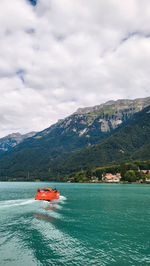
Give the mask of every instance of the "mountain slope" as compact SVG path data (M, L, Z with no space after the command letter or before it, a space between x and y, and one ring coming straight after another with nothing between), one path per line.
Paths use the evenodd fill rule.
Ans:
M127 124L116 133L107 139L102 142L92 146L84 149L71 155L61 166L60 164L60 170L62 167L64 172L69 173L83 169L85 169L89 163L93 167L103 166L108 164L113 163L119 162L127 160L129 161L135 159L150 159L150 105L143 110L135 115Z
M69 171L73 171L84 166L91 161L95 162L91 165L99 164L99 160L94 158L93 147L96 143L104 141L116 131L132 118L137 111L150 104L150 96L149 98L132 100L121 100L108 102L98 107L94 107L89 110L81 109L72 115L63 120L58 121L58 123L43 131L15 146L12 150L5 152L0 160L0 175L2 178L11 177L31 179L38 178L47 179L65 175ZM77 156L81 157L81 161L76 159L75 157L68 159L72 152L80 151L83 147L90 147ZM112 154L109 155L110 159L105 160L105 149L101 154L103 162L111 162L113 158ZM108 144L108 150L112 150L111 138ZM85 157L85 162L83 159L80 155L83 153ZM89 160L87 157L87 153L91 153ZM96 150L98 146L94 146ZM115 157L119 159L121 156Z

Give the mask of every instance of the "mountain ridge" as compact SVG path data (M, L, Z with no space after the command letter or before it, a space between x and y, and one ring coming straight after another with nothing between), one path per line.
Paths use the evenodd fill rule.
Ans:
M33 131L25 134L22 134L18 133L20 132L12 133L2 138L0 138L0 151L7 151L14 147L26 139L34 136L36 133L37 132Z
M118 106L123 104L124 105L128 105L135 106L137 103L139 106L139 110L137 111L140 111L140 108L145 107L146 107L148 103L149 105L150 99L150 97L146 97L146 98L127 99L110 100L106 102L99 105L96 105L92 107L88 107L78 108L76 112L73 114L85 114L89 112L92 112L97 111L105 107L106 106L118 105ZM147 104L144 104L145 103Z

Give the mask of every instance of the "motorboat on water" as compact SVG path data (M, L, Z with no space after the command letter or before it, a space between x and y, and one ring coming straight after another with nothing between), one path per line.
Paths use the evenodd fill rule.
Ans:
M59 198L60 196L60 192L58 190L49 188L40 188L42 189L37 189L37 191L36 195L35 200L40 200L51 201Z

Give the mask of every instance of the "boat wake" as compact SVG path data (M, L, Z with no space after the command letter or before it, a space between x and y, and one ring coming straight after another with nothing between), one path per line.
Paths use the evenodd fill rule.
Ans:
M36 205L36 203L35 199L31 198L32 199L26 199L10 200L0 201L0 209L5 208L7 208L17 206L21 206L35 203ZM45 205L55 205L59 203L60 204L62 203L63 204L66 199L66 197L62 196L60 196L59 199L55 200L51 202L43 201L41 202ZM58 206L55 207L58 208L59 208L59 204Z
M33 199L28 199L20 200L22 199L14 200L8 200L0 202L0 208L7 208L15 206L19 206L31 204L35 202L36 201L32 198Z
M59 202L64 203L64 202L67 198L64 196L60 196L58 200L56 201Z
M13 207L27 205L35 203L37 206L37 202L39 202L39 201L37 201L33 198L29 198L31 199L24 199L8 200L0 201L0 209ZM47 206L51 205L56 208L58 209L62 207L59 205L63 204L66 199L66 197L62 196L60 196L59 199L51 201L52 202L44 201L40 201L40 203L42 205Z

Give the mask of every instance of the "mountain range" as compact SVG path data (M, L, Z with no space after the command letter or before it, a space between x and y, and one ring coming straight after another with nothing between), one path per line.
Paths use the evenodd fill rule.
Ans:
M149 125L150 113L150 97L146 98L131 100L123 100L111 101L93 107L81 108L67 118L58 121L57 123L42 131L37 133L33 132L29 137L23 139L19 144L16 141L15 146L9 144L8 151L1 152L0 157L0 173L1 179L6 180L10 178L33 180L38 178L42 180L54 180L63 178L66 175L70 175L81 169L85 169L90 164L92 168L116 162L137 159L149 159L150 133ZM3 147L8 147L4 145L4 137L3 140ZM0 144L2 139L0 139Z
M7 137L0 138L0 152L3 151L7 151L11 149L26 139L30 137L32 137L37 133L35 132L30 132L26 134L21 134L17 132L18 133L13 133L6 136Z

